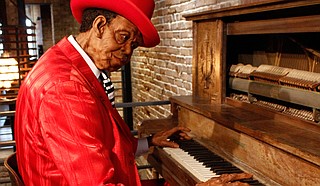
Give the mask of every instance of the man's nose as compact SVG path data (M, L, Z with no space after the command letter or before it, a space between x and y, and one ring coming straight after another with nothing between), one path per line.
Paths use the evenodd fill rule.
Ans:
M124 46L123 44L122 51L124 54L129 55L133 52L133 48L131 42L127 42Z

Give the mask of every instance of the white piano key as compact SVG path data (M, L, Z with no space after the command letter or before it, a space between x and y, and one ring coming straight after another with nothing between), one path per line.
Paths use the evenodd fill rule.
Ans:
M185 168L198 179L203 182L204 182L213 177L219 177L219 175L217 175L208 168L202 165L202 163L201 163L196 160L186 152L179 148L166 148L168 147L162 149L169 154L175 160Z

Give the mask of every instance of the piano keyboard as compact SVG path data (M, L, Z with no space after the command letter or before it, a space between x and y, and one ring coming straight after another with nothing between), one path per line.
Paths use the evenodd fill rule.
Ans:
M177 141L181 148L162 148L167 153L180 164L185 168L192 174L200 181L204 182L208 180L213 177L218 177L222 174L233 173L239 173L244 172L225 160L221 157L215 154L197 142L193 140L186 141ZM261 186L265 185L254 179L245 179L240 181L250 184L248 185Z

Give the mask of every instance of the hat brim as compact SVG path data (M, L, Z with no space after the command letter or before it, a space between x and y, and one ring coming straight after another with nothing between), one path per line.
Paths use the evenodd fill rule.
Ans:
M81 24L82 14L85 9L90 8L99 8L109 10L118 14L124 17L130 21L135 25L136 25L139 30L142 34L144 43L143 47L153 47L159 44L160 40L158 32L154 26L149 18L137 7L132 2L127 0L117 1L109 1L93 0L87 1L89 0L72 0L70 4L72 13L76 20Z

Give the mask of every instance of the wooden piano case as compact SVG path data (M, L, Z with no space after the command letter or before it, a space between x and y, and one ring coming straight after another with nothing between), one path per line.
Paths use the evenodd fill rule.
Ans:
M194 47L193 58L193 96L179 96L171 98L172 118L158 121L163 125L167 123L171 126L175 124L188 127L192 130L190 134L204 146L231 162L245 171L252 173L256 179L267 185L320 185L320 131L319 120L320 96L319 92L315 92L311 109L313 113L313 121L306 120L254 104L249 100L244 102L232 98L233 90L230 84L229 69L235 64L249 61L250 65L258 66L262 64L273 65L279 67L287 60L287 67L293 68L297 65L299 70L305 70L320 73L317 55L320 50L320 0L305 1L301 0L288 1L280 0L265 0L238 6L186 15L187 20L193 20ZM159 148L155 148L148 158L150 162L161 175L172 185L193 185L198 181L188 175L188 171L178 165ZM303 53L294 54L291 46L287 49L275 50L286 38L297 38L305 44L310 45L315 55L314 60L306 59L291 59ZM280 93L282 85L269 85L264 91L269 91L267 99L282 103L284 100L276 99L283 97ZM251 96L252 80L245 80L248 84L246 95ZM253 89L257 92L263 88L263 82ZM281 37L281 42L272 40ZM303 91L300 95L309 95ZM292 91L288 95L295 96ZM256 97L264 97L263 93ZM285 95L286 101L291 100ZM146 124L145 128L151 126Z

